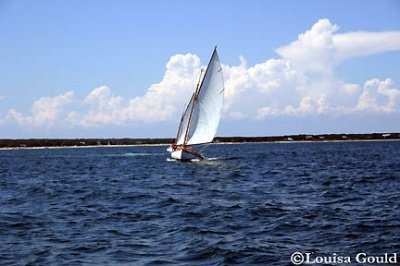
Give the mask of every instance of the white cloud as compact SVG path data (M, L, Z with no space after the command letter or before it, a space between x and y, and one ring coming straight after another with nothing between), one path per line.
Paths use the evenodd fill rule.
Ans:
M298 107L297 108L290 105L286 106L284 110L283 109L283 114L291 115L296 116L302 116L308 114L320 114L324 112L326 108L326 99L325 97L321 97L317 99L313 98L309 96L304 96L301 100Z
M107 86L102 86L95 89L85 98L84 105L89 105L89 111L85 114L81 114L74 112L69 113L69 120L74 124L81 125L85 127L99 126L109 124L117 124L121 125L134 121L152 123L168 120L172 118L177 118L177 114L184 108L184 102L188 100L193 90L200 72L200 60L196 55L190 54L172 56L166 66L166 72L161 82L152 85L144 96L135 97L125 102L122 97L113 95Z
M320 19L307 31L299 35L298 39L289 44L277 49L277 53L283 57L279 59L270 59L262 63L249 67L242 63L239 67L226 67L224 72L228 72L228 80L226 84L230 90L228 96L234 95L230 101L228 113L239 110L245 118L254 117L258 119L274 116L301 116L323 114L329 114L334 116L343 115L362 110L368 110L376 112L387 111L400 111L396 102L398 90L393 87L385 89L375 90L375 94L364 92L372 86L346 82L335 77L334 70L336 65L351 57L368 55L377 53L400 50L400 32L353 32L338 34L339 27L326 19ZM368 80L366 84L372 83Z
M91 91L85 98L83 102L84 105L88 105L90 109L86 114L82 115L75 112L70 112L68 115L68 119L73 123L71 124L81 125L85 127L89 127L104 124L115 124L121 123L121 106L123 102L123 98L119 96L112 95L110 89L106 86L101 86Z
M251 79L258 88L260 92L265 93L270 93L283 87L292 87L305 81L305 77L300 73L293 68L290 62L284 60L278 59L268 59L265 63L257 64L255 66L248 69L249 74Z
M276 110L289 103L295 104L298 100L299 96L299 88L306 84L307 78L301 73L294 69L290 62L280 59L270 59L264 62L247 68L245 61L242 57L240 66L229 66L225 65L223 68L225 80L225 104L224 109L228 116L236 119L241 118L249 118L254 117L259 119L267 114L278 113L265 110ZM261 110L256 110L262 106L266 105L270 106Z
M378 79L372 79L367 81L366 81L363 87L363 91L359 99L358 103L356 107L357 110L363 110L389 113L393 112L400 111L400 90L395 88L391 79L380 80Z
M22 114L14 109L9 110L6 116L6 121L13 121L22 126L26 126L41 127L47 128L52 126L58 123L61 118L62 121L62 113L64 112L64 108L71 100L74 94L72 91L70 91L52 98L50 97L43 97L34 102L31 108L31 114L26 116Z
M185 55L176 55L171 57L166 67L166 72L161 82L152 85L144 96L136 97L130 101L128 107L124 111L124 116L129 120L148 122L155 122L164 121L171 118L176 118L176 115L181 112L184 108L185 101L189 100L190 96L194 89L198 78L200 74L200 60L198 56L191 54L187 54Z
M400 32L352 32L341 34L335 34L339 29L338 25L333 24L326 18L320 20L311 27L311 29L299 35L297 40L287 45L281 47L276 50L278 54L295 65L298 70L326 73L330 73L336 64L346 59L357 56L363 56L390 51L400 50Z
M400 50L400 32L349 32L351 33L339 34L333 36L333 41L337 49L337 60L342 60L353 57L358 56L365 56L378 53Z
M358 112L376 112L387 113L400 112L400 92L391 79L380 80L372 78L363 84L348 82L338 79L334 72L336 65L351 57L391 51L400 50L400 32L360 32L338 33L339 27L326 19L321 19L308 30L298 36L298 39L287 45L278 48L277 53L282 57L269 59L250 67L241 55L239 65L222 65L225 81L225 102L223 119L242 119L261 120L269 117L290 116L330 115L335 116ZM31 115L25 115L13 109L9 110L4 121L13 122L23 126L47 127L64 123L86 128L111 125L126 125L130 123L156 123L164 121L176 121L194 89L199 76L201 66L199 56L192 54L179 54L171 57L167 63L165 73L161 81L152 85L144 95L126 99L113 93L109 87L103 86L94 89L82 100L73 98L74 93L71 91L53 98L43 97L33 103ZM74 100L74 106L67 104Z
M334 33L338 30L338 26L333 24L327 19L322 19L313 25L311 29L299 35L297 40L285 46L279 48L275 51L284 58L292 63L295 67L304 71L313 71L318 72L331 71L332 64L336 53L336 48L333 39Z
M260 120L266 118L266 117L275 116L279 114L279 110L278 109L266 106L265 106L258 109L257 112L256 118Z
M223 65L223 70L225 90L224 101L224 110L228 109L236 99L236 98L248 89L252 87L252 83L248 72L245 59L241 55L240 60L240 66L235 66Z

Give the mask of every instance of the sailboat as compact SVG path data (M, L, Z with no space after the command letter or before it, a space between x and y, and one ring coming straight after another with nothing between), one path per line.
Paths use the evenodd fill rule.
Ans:
M197 145L207 144L212 142L216 134L220 120L224 97L224 84L221 64L217 52L217 47L215 47L209 62L203 75L203 71L201 71L199 80L190 100L186 108L181 117L176 138L174 142L168 149L173 159L181 160L204 159L204 156L196 148Z

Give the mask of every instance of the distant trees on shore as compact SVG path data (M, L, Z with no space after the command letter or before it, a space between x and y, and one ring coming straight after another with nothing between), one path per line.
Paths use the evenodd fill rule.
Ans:
M81 146L130 145L145 145L170 144L175 140L171 138L103 138L80 138L78 139L0 139L0 148L18 148L41 147L68 147ZM400 139L400 133L373 133L369 134L331 134L309 135L304 134L300 135L275 136L263 137L217 137L214 139L214 143L240 143L273 142L308 141L306 142L319 141L340 141L363 140L393 140Z

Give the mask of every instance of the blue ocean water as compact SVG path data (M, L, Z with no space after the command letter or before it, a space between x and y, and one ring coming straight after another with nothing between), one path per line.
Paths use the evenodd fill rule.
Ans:
M311 252L317 255L330 254L353 255L360 252L376 255L400 251L400 142L356 142L210 145L206 151L211 160L187 163L167 160L166 146L20 150L0 150L0 264L5 265L265 265L289 265L292 252Z

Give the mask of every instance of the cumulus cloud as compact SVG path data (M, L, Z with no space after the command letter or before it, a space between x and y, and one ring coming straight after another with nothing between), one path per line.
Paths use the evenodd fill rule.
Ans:
M283 58L277 59L270 59L262 63L249 67L242 63L239 67L226 67L225 71L228 75L227 87L231 90L228 95L232 97L229 107L235 115L239 109L241 114L246 114L232 118L254 117L258 119L277 116L299 116L325 114L336 116L359 111L390 112L400 111L396 103L399 90L395 88L393 82L383 81L376 79L368 80L364 85L360 84L342 81L335 76L334 70L337 65L349 58L360 56L365 56L377 53L400 50L400 32L359 32L337 33L340 27L332 23L327 19L320 19L308 30L298 36L297 40L278 48L277 53ZM247 101L245 97L250 97L253 101Z
M123 98L119 96L115 96L111 94L111 90L106 86L101 86L91 91L85 98L83 102L84 105L88 105L89 109L86 114L83 115L76 112L70 112L68 115L68 119L72 124L79 125L86 127L97 126L95 125L106 124L120 123L122 118L120 115L121 111L121 106L123 102Z
M364 110L382 112L390 113L395 112L400 110L400 90L395 88L393 83L391 79L380 80L378 79L372 79L367 81L366 81L363 87L363 91L359 99L358 103L356 107L357 110Z
M332 24L327 18L321 19L312 26L311 29L299 35L298 39L287 45L278 48L276 52L284 58L292 63L299 69L304 71L321 72L331 72L334 66L346 59L357 56L363 56L390 51L400 50L400 32L351 32L340 34L335 33L340 29L338 25Z
M306 71L313 71L317 72L330 70L335 57L336 49L333 39L334 33L338 30L338 26L333 24L327 19L322 19L313 25L311 29L299 35L297 40L285 46L279 48L275 51L284 58L296 66L296 68Z
M298 100L299 88L306 84L307 78L300 72L293 68L290 62L280 59L270 59L262 63L256 64L248 68L244 59L242 57L240 66L223 66L225 81L225 105L224 110L229 117L235 118L256 117L260 118L264 114L272 112L262 111L258 111L256 115L251 109L255 107L268 104L270 110L275 110L285 104L294 103Z
M166 72L161 82L152 85L144 96L136 97L130 100L128 107L124 111L124 116L130 120L137 120L147 122L155 122L164 121L173 117L183 110L185 101L188 101L189 98L194 89L199 76L201 67L199 56L191 54L187 54L185 55L178 55L172 56L166 66Z
M271 58L250 67L241 55L239 65L223 65L225 84L225 101L223 119L246 119L261 120L269 117L288 116L333 115L346 115L350 113L369 112L391 113L400 111L400 91L391 79L380 80L372 77L363 84L344 81L336 77L334 72L336 65L349 58L357 56L365 56L377 53L400 50L400 32L358 32L338 33L340 27L325 19L320 19L308 30L298 35L298 39L275 50L281 58ZM63 123L87 128L111 125L126 125L130 123L156 123L164 121L176 121L194 89L202 67L198 56L193 54L179 54L171 57L167 63L165 73L161 81L150 86L146 94L127 99L114 94L110 88L105 85L91 90L84 99L75 99L72 91L53 97L43 97L33 103L31 113L26 116L14 109L9 110L3 121L14 122L19 125L46 127ZM73 106L69 104L72 100L75 104Z
M83 115L72 111L69 115L69 120L74 124L81 125L85 127L98 126L106 124L117 124L121 125L126 123L138 121L138 122L153 123L168 120L172 118L176 118L177 114L184 108L184 104L189 98L193 90L201 68L198 56L190 54L172 56L166 65L166 71L162 80L158 83L151 86L145 95L136 97L126 101L122 97L113 95L107 86L102 86L94 89L84 100L84 105L89 106L89 111Z
M14 109L9 110L6 116L6 121L13 121L22 126L26 126L43 127L47 128L55 124L60 120L62 120L62 115L64 111L64 107L71 102L74 92L70 91L52 98L50 97L43 97L34 102L32 106L30 115L25 116L19 112Z

